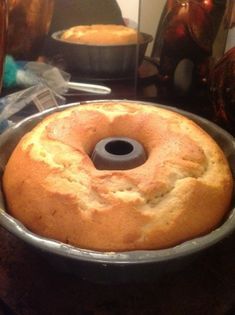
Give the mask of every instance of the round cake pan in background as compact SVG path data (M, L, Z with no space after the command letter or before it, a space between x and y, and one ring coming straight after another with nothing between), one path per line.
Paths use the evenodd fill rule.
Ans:
M61 39L61 35L64 31L60 31L52 34L52 40L51 44L58 55L61 55L65 63L66 70L79 76L92 79L127 79L133 77L136 70L137 62L138 60L139 66L143 61L148 44L153 40L152 36L141 32L143 38L139 45L134 44L120 45L89 45L69 42Z
M156 277L170 271L178 270L187 264L197 255L205 252L205 250L220 242L235 230L235 215L234 200L231 206L231 210L220 227L206 235L183 243L171 248L160 250L148 250L121 252L100 252L77 248L66 244L36 235L28 230L18 221L8 214L4 201L4 197L1 189L0 202L0 222L1 226L17 237L36 249L45 254L45 256L58 269L65 272L71 272L86 280L98 282L111 282L150 281ZM42 112L27 118L10 128L0 136L0 164L2 173L12 151L23 135L30 130L45 117L49 114L55 111L60 111L72 106L79 104L70 104ZM235 179L235 140L231 135L213 123L193 114L174 108L151 103L142 102L140 104L153 105L172 110L181 114L191 119L197 123L215 139L226 155ZM88 103L101 102L103 101L93 101L80 103L81 106ZM110 102L117 102L117 100L107 100Z

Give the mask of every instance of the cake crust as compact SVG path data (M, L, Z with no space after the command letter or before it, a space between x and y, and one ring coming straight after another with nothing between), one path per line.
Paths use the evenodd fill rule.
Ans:
M126 102L100 102L70 108L49 116L22 138L8 161L3 177L3 187L9 212L35 233L83 248L104 251L118 251L167 248L209 232L219 225L230 208L233 185L233 181L229 166L222 151L212 138L192 121L179 114L158 107ZM135 139L144 145L148 158L142 166L127 170L96 170L90 158L91 152L98 141L104 138L114 136L123 136Z
M92 25L81 25L72 27L64 31L61 36L61 39L72 43L92 45L120 45L133 44L137 44L138 35L136 30L132 28L121 25L107 24L96 24Z

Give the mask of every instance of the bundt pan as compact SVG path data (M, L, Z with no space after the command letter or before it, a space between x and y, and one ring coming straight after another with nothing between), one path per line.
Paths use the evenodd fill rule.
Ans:
M153 39L151 35L143 33L141 33L143 39L139 45L134 44L118 45L89 45L69 42L61 39L61 35L64 31L60 31L52 34L51 46L52 45L57 54L61 56L65 63L66 70L76 74L79 77L86 77L92 79L125 79L132 78L136 70L136 65L137 63L141 64L144 58L146 50L148 45Z
M57 268L61 271L75 274L82 279L97 282L114 282L149 281L167 272L178 270L187 264L191 262L193 258L207 249L221 241L235 230L235 215L234 200L229 214L219 228L204 236L190 240L171 248L160 250L148 250L121 252L101 252L77 248L51 239L47 239L32 233L28 230L18 221L8 214L4 200L3 194L1 192L0 201L0 222L1 226L17 237L44 254L47 259ZM55 111L59 111L72 106L78 105L77 103L63 106L42 112L27 118L7 130L0 138L0 161L1 171L3 172L6 163L13 149L23 135L30 130L47 115ZM222 148L229 162L235 179L235 142L233 137L215 124L195 115L175 108L167 107L161 105L141 102L143 104L149 104L169 109L182 114L196 122L212 136ZM78 103L81 104L86 104L90 102Z

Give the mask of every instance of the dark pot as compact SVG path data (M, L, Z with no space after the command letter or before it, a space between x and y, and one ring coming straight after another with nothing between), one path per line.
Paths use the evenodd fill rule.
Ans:
M61 39L60 38L63 31L60 31L53 34L52 35L54 50L65 60L66 70L76 74L80 77L83 77L93 79L95 78L104 79L131 78L135 73L137 64L141 64L144 58L148 43L152 41L152 36L147 34L142 33L143 39L139 45L134 44L122 45L88 45L68 42Z

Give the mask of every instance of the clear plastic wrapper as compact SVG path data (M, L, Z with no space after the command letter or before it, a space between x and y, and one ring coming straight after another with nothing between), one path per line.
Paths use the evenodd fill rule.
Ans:
M61 105L65 104L65 98L51 89L47 86L41 83L16 93L10 94L0 99L0 133L2 133L8 126L12 124L12 118L27 106L30 105L36 106L39 111L41 111Z

